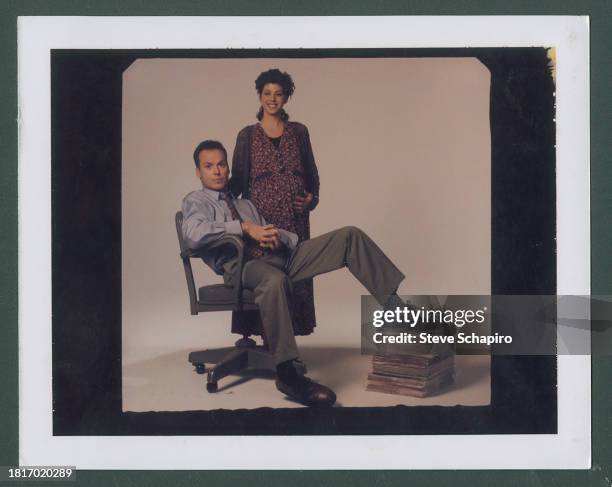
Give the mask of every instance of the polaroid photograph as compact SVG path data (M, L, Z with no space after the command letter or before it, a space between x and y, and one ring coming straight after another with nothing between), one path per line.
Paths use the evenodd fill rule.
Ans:
M581 469L590 467L590 357L586 355L494 355L477 345L462 345L448 354L424 350L393 359L362 353L363 297L370 294L383 309L393 308L407 296L586 295L590 293L589 191L588 20L584 17L285 17L189 17L19 17L20 462L31 465L74 465L80 469Z

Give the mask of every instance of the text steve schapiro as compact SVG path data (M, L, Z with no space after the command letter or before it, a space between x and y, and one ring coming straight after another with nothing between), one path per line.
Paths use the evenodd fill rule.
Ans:
M512 337L508 335L500 335L496 333L492 335L478 335L475 333L468 334L463 332L459 332L456 337L452 335L433 335L427 332L415 333L404 332L393 335L386 335L382 332L378 332L373 334L373 342L377 344L440 344L448 343L449 344L481 344L489 346L504 343L508 344L512 343Z

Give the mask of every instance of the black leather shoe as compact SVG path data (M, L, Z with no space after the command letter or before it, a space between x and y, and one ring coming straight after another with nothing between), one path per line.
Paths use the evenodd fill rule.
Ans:
M313 381L306 376L298 375L295 379L290 382L284 382L277 378L276 381L276 386L278 390L286 395L291 399L307 406L330 406L334 404L336 400L336 394L329 388Z

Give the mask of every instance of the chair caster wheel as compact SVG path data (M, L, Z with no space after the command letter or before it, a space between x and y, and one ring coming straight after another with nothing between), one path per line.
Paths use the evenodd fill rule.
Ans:
M206 368L204 364L202 363L196 363L195 365L194 363L196 373L199 374L203 374L206 372Z
M216 393L218 390L218 383L216 382L209 382L206 384L206 388L209 393Z

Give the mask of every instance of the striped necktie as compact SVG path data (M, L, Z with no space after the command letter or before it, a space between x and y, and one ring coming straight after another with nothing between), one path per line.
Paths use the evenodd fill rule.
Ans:
M264 253L258 242L249 236L244 234L245 247L244 252L247 259L256 259L262 257ZM225 201L231 213L232 218L241 222L242 223L243 221L234 204L234 203L231 193L219 193L219 199Z

